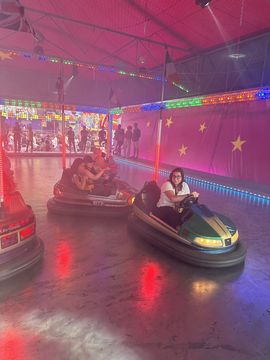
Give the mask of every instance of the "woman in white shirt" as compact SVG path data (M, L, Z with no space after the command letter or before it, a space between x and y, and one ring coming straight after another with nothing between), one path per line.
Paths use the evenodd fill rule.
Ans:
M172 227L177 228L182 224L181 218L181 214L176 211L175 207L176 203L183 201L187 196L192 195L196 198L199 196L199 193L195 192L190 193L189 185L184 181L184 174L183 169L179 168L175 168L170 174L169 178L166 182L162 184L161 189L161 193L160 198L157 204L157 208L155 211L155 215Z

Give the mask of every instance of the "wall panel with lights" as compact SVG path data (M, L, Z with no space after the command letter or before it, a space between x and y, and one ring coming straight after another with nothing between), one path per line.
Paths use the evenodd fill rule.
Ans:
M140 146L140 158L149 161L155 161L155 142L157 130L157 124L161 114L163 119L160 162L164 163L205 172L263 184L270 185L270 168L269 164L270 144L269 140L270 124L270 117L269 88L255 89L237 92L166 101L162 103L145 104L117 109L112 109L112 113L122 113L122 123L124 128L137 122L142 133L142 140Z

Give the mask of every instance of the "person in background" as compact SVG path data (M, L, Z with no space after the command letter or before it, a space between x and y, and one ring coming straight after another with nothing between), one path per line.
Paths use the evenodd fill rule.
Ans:
M26 148L26 152L28 152L29 144L30 146L30 151L33 152L33 131L31 123L28 127L27 132L27 137Z
M14 128L13 127L14 143L14 151L16 152L20 152L21 150L21 128L18 122L16 122Z
M121 156L121 149L124 142L124 135L125 137L124 128L123 130L120 123L118 126L118 127L115 132L115 139L116 143L115 154L119 156Z
M174 168L170 174L169 179L162 184L161 189L161 193L160 198L157 204L157 207L153 213L162 220L172 227L177 229L181 226L182 222L182 215L175 209L175 205L180 202L184 200L187 196L192 195L197 199L200 193L194 192L191 193L188 184L184 180L184 173L182 168Z
M141 132L139 128L137 123L134 123L134 126L132 134L133 150L133 155L134 159L138 159L139 153L139 140L141 136Z
M88 138L88 132L85 125L84 127L83 125L83 128L80 133L81 147L81 151L84 152L85 152L87 140Z
M132 135L132 127L130 124L127 128L126 132L125 132L123 148L124 152L124 157L129 158L130 156L131 143Z
M67 133L68 141L69 151L71 152L72 150L72 146L74 151L76 154L75 139L75 135L74 131L71 126L70 126Z

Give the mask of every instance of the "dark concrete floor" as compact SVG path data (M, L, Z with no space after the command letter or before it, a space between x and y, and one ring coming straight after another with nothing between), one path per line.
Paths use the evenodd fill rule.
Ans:
M201 202L208 204L210 208L230 216L238 226L241 238L249 250L244 267L224 270L202 269L184 264L128 233L125 220L97 219L84 219L47 215L46 201L51 196L53 185L60 176L61 159L55 158L21 158L11 160L19 189L27 202L32 205L37 218L37 230L45 245L45 254L43 263L13 279L0 284L0 360L7 360L76 360L159 360L170 359L203 360L215 359L222 360L261 360L270 358L270 279L269 264L270 252L269 231L270 207L238 198L229 197L225 194L197 188L201 195ZM148 172L121 165L120 175L138 188L152 175Z

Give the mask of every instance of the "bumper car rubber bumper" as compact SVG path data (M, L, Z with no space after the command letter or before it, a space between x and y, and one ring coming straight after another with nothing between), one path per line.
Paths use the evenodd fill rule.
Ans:
M37 263L42 259L44 251L44 246L42 241L38 236L33 236L33 238L25 243L25 244L19 247L9 251L0 255L0 281L5 280L22 272Z
M237 243L236 247L230 252L216 254L212 254L201 252L200 250L182 243L173 238L166 235L151 226L140 219L133 213L130 214L128 224L130 229L144 238L150 243L156 246L182 261L194 265L201 267L214 268L223 268L235 266L243 263L246 255L246 250L244 246L241 242Z
M127 216L131 210L131 206L112 206L104 204L95 206L96 205L92 205L85 203L73 203L58 201L54 198L50 198L47 203L47 208L50 213L67 215L82 216L109 216L114 217Z

